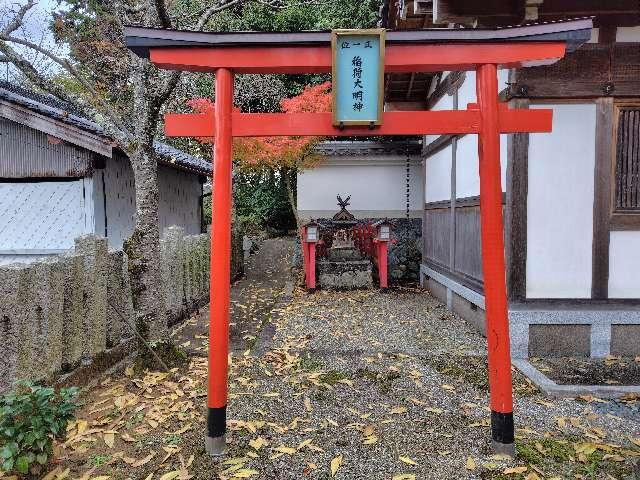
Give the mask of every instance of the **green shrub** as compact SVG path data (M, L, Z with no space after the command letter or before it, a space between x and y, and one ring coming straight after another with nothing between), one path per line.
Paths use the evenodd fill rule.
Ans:
M34 385L29 382L18 382L14 389L0 398L0 469L9 472L14 471L21 474L36 473L51 459L54 439L64 439L68 421L73 418L78 405L76 402L77 388L60 389L57 393L53 388Z

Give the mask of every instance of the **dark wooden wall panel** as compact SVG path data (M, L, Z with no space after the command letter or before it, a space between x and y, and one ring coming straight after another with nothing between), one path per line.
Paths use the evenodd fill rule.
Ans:
M424 235L423 240L424 244L423 251L425 258L429 260L445 266L449 264L449 224L450 220L449 215L450 208L425 210L424 215Z
M480 282L483 282L481 247L480 218L480 206L456 207L456 226L455 271L459 272Z
M505 229L505 241L508 295L510 301L523 301L526 297L526 269L527 247L527 208L528 186L528 165L529 133L524 133L508 135L506 186L506 201L504 221ZM525 99L515 99L510 102L510 108L529 108L529 101Z
M552 65L520 69L517 73L517 80L511 89L512 95L532 98L595 98L607 95L613 95L617 97L637 97L640 91L640 48L633 43L611 44L586 44L576 51L569 54L563 59Z
M609 242L610 238L609 227L611 191L612 148L613 134L613 121L614 103L612 98L602 98L597 100L595 152L594 187L593 223L592 264L592 287L591 298L604 300L608 298L609 260Z

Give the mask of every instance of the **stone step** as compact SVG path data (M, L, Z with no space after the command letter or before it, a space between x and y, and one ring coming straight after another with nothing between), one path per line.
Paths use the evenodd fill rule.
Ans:
M372 266L371 261L367 260L349 261L337 261L321 260L317 262L319 284L322 288L341 289L372 288L373 284Z

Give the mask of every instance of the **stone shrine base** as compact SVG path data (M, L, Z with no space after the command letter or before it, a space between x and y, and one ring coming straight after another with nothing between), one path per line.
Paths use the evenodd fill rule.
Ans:
M317 262L317 266L319 279L319 284L322 288L341 289L349 289L372 288L373 284L372 266L370 260L334 261L322 260Z

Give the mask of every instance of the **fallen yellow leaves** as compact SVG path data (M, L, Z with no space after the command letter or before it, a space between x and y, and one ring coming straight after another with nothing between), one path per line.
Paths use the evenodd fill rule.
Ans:
M514 474L520 474L525 473L528 469L528 467L524 466L520 466L518 467L514 467L506 468L503 472L503 474L507 475Z
M392 480L416 480L416 476L413 474L399 474L392 477Z
M473 457L469 456L466 461L465 466L466 469L471 471L475 470L476 467L476 463Z
M402 462L413 466L417 466L418 465L417 462L416 462L409 457L407 456L400 456L399 459Z
M343 455L339 455L331 460L330 466L331 474L332 477L336 477L335 476L338 470L343 463Z
M114 447L115 439L115 433L113 432L104 432L103 434L103 438L104 442L109 448L113 448Z
M259 436L255 439L249 441L249 445L257 451L261 449L261 448L269 443L266 440Z

